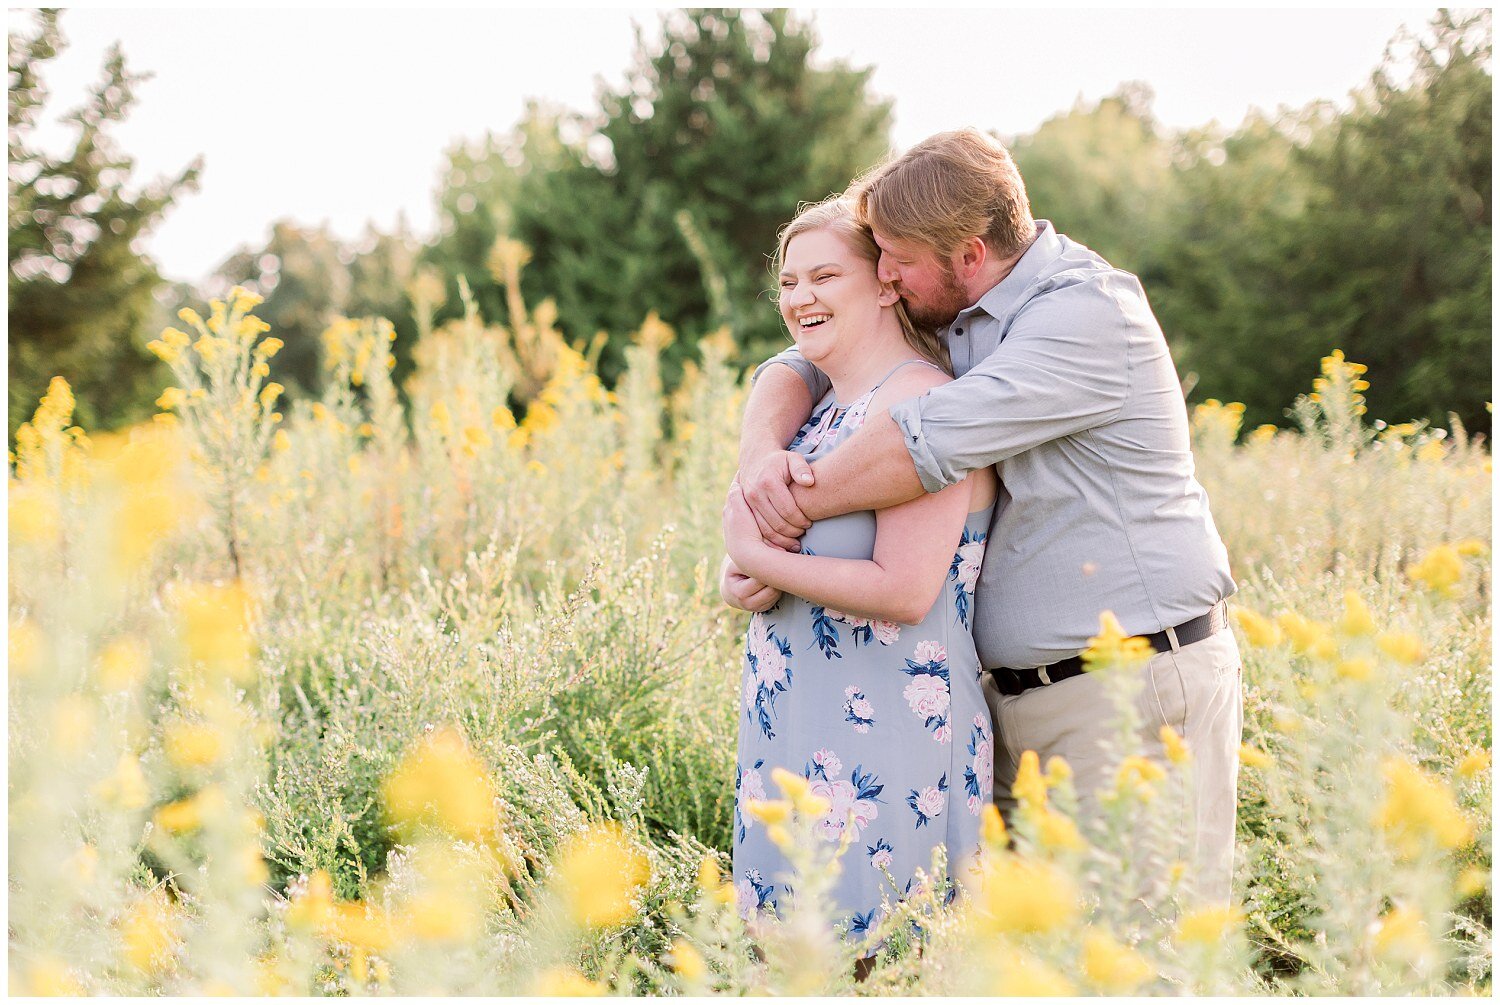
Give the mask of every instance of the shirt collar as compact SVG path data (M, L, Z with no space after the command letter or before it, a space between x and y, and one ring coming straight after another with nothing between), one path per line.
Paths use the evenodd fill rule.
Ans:
M1048 220L1035 220L1037 237L1005 278L987 292L973 305L961 311L958 317L962 319L980 310L997 319L1001 318L1046 267L1060 256L1063 250L1062 240Z

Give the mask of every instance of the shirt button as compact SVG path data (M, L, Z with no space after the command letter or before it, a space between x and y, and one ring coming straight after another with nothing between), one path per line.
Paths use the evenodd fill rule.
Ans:
M960 337L963 336L964 332L962 328L956 328L954 331L955 335Z

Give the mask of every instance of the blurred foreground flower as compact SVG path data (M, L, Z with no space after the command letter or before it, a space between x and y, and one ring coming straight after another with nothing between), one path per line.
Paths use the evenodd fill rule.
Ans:
M592 928L613 926L628 919L635 914L634 899L637 891L651 879L650 863L619 825L611 822L591 825L573 834L564 842L556 861L556 882L571 918L578 924Z
M480 841L493 835L497 828L495 793L485 767L469 749L462 736L453 728L443 728L422 739L403 759L381 786L388 815L398 827L409 833L435 827L462 839Z

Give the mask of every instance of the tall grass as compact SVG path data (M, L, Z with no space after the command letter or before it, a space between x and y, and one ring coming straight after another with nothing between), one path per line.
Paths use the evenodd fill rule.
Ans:
M406 410L390 380L392 328L381 320L341 320L325 333L326 392L282 410L266 364L280 345L253 316L256 298L239 291L153 345L176 374L155 424L93 437L71 425L72 395L58 379L19 436L10 488L10 954L13 991L28 993L1070 993L1443 993L1487 990L1490 980L1490 458L1461 431L1367 424L1358 365L1331 354L1313 393L1296 402L1299 431L1240 431L1236 406L1210 403L1194 413L1195 454L1235 566L1247 705L1236 906L1195 903L1180 865L1131 878L1132 847L1176 841L1191 750L1163 764L1132 760L1097 816L1079 819L1066 765L1028 765L1012 832L990 817L981 877L949 908L937 862L925 891L890 905L880 966L861 984L822 913L818 891L833 869L860 867L809 835L817 801L788 777L782 799L755 808L779 825L798 875L799 905L780 925L740 919L727 881L742 618L717 600L720 503L732 470L745 375L730 370L727 333L703 341L680 389L666 396L657 369L672 330L653 316L632 336L627 373L612 391L553 328L553 311L512 298L505 327L467 315L422 337ZM1119 755L1132 756L1130 673L1117 672Z

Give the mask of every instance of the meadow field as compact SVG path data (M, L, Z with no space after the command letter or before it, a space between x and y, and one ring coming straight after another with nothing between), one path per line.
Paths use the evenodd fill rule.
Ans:
M9 955L12 994L1486 994L1491 987L1491 456L1461 429L1370 422L1362 367L1331 345L1321 373L1286 392L1298 429L1242 428L1239 406L1209 401L1192 412L1197 461L1241 588L1231 604L1245 655L1236 904L1197 903L1184 864L1169 860L1151 877L1133 870L1132 847L1176 848L1193 751L1169 742L1166 763L1139 756L1131 644L1102 628L1093 653L1118 695L1118 779L1098 814L1080 818L1066 764L1026 764L1011 827L988 815L983 882L947 907L940 861L925 888L881 915L886 951L863 983L823 917L823 894L835 869L868 867L865 855L812 837L826 807L793 775L750 813L796 861L798 904L780 924L747 928L736 910L744 878L728 875L744 617L719 601L720 520L747 383L726 332L700 342L680 387L665 393L659 365L674 332L653 314L630 339L624 376L607 390L589 353L567 346L549 306L522 303L514 279L525 255L512 249L507 323L468 314L437 329L423 318L407 409L391 380L393 328L379 319L338 321L324 333L325 394L284 407L266 363L282 345L253 314L258 298L238 289L151 344L176 375L154 423L97 435L72 425L72 391L58 378L17 437L9 490Z

